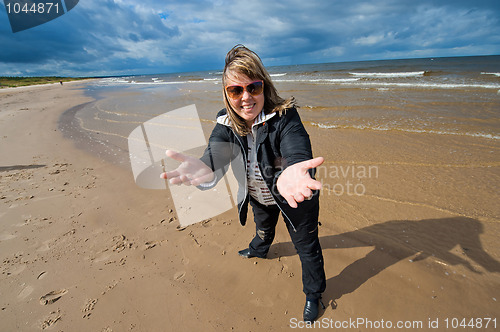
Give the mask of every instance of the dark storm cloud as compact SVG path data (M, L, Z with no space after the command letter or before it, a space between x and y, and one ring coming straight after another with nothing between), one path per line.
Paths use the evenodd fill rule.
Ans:
M389 0L373 1L314 1L292 0L281 3L261 0L247 1L205 1L113 0L97 1L82 1L70 12L55 20L34 28L13 34L10 29L4 7L0 5L0 74L21 75L25 74L108 75L189 71L221 68L226 51L237 43L242 43L257 51L267 65L397 58L500 54L500 8L496 1L395 1Z

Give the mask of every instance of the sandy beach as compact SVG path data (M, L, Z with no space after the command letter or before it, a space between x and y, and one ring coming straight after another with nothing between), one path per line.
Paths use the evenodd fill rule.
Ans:
M180 230L169 191L143 189L137 186L129 169L115 165L75 145L75 141L64 137L60 129L60 118L67 110L94 101L83 93L83 83L0 90L0 331L272 331L299 328L305 298L302 291L300 262L282 220L278 225L276 239L266 260L244 260L236 254L247 245L255 230L251 217L246 227L240 226L234 209L218 216ZM470 330L496 330L500 324L500 205L500 142L489 138L388 131L344 129L326 130L312 124L306 107L300 111L311 138L315 156L324 156L326 161L317 174L324 186L320 199L320 238L324 253L327 287L323 300L327 308L321 311L316 328L367 331L394 328L399 324L417 330Z

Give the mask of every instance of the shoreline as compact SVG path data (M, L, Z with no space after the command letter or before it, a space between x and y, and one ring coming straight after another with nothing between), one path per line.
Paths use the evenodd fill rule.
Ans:
M278 224L276 237L267 260L242 260L236 253L250 241L254 231L251 218L245 228L240 226L233 209L207 221L178 231L173 202L168 191L146 190L137 187L130 171L108 163L99 154L79 149L59 128L61 117L73 107L92 101L76 85L13 89L9 95L0 93L0 145L2 149L0 212L0 294L0 319L5 330L39 331L43 329L109 331L135 330L144 331L170 330L175 331L251 331L290 329L293 319L301 320L304 298L301 288L300 264L282 219ZM334 165L345 163L369 166L377 161L381 163L377 177L361 178L355 176L324 178L326 184L362 183L368 191L362 196L337 195L324 191L320 198L320 239L324 253L328 287L323 297L327 309L321 311L319 320L345 321L361 318L377 321L422 321L425 325L438 319L442 326L445 318L496 317L500 311L500 250L497 244L500 226L497 204L498 165L476 168L471 165L499 161L490 151L498 151L498 144L475 138L439 137L406 133L378 133L350 130L323 131L318 128L308 128L316 155L323 155ZM461 169L450 165L465 165Z

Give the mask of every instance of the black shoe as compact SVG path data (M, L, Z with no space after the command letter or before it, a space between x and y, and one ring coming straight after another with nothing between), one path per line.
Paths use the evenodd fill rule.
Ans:
M249 248L241 250L237 253L241 256L245 258L254 258L252 257L264 258L262 257L256 256L251 254Z
M325 307L321 301L320 299L309 300L307 298L306 301L303 314L303 320L306 322L313 322L318 317L319 311L319 305L321 302L321 304L324 310L326 308Z

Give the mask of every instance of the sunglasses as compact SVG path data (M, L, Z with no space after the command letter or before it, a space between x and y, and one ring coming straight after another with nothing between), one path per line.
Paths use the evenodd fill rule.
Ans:
M226 86L225 90L226 90L228 96L232 99L240 99L243 94L245 90L251 95L253 96L257 96L263 93L263 81L256 81L244 86L238 85L234 85Z

